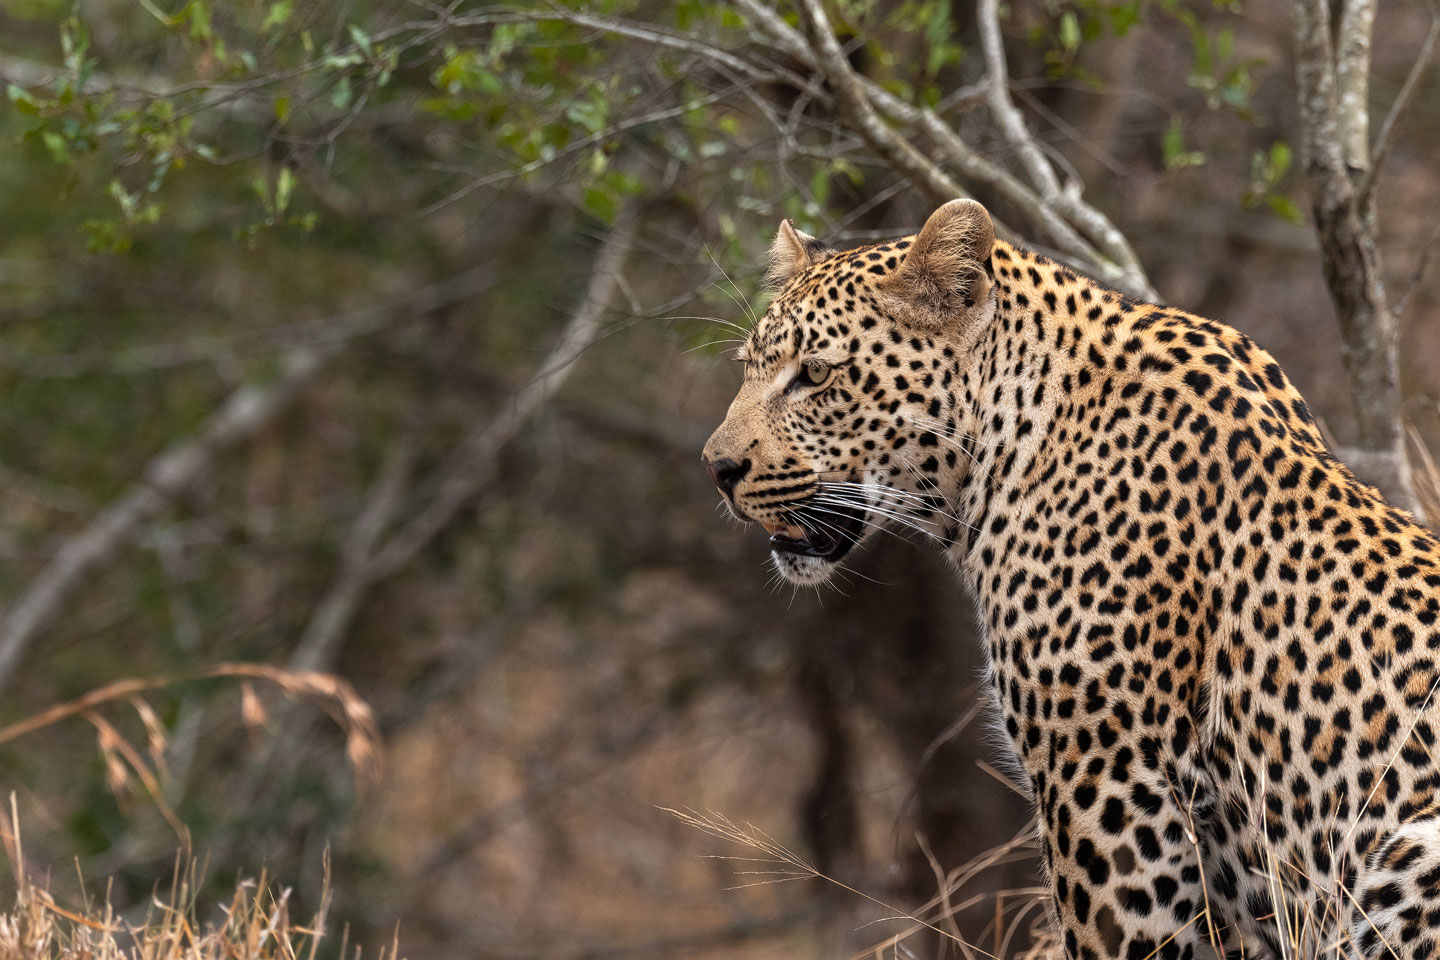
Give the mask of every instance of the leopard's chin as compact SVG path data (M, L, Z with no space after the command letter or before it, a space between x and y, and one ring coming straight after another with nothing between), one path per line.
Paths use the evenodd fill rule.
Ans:
M826 583L840 567L839 563L821 558L772 550L771 559L777 570L786 581L796 586L814 587Z

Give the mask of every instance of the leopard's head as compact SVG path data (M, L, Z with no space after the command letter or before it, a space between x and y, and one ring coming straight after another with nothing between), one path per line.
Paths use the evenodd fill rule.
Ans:
M972 464L973 415L963 380L976 344L995 314L996 302L987 263L994 241L992 221L980 203L960 199L941 206L914 237L837 253L783 222L771 249L770 278L779 291L738 352L745 379L723 422L704 446L704 464L737 519L758 522L769 533L773 560L783 577L799 585L824 583L857 545L885 530L915 529L948 542L958 536L953 501Z

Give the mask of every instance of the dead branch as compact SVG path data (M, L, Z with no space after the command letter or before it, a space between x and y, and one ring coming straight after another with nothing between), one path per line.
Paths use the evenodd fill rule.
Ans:
M1028 131L1023 117L1009 96L1009 73L999 25L998 0L980 0L976 9L982 46L987 68L987 98L990 109L1007 142L1016 151L1029 178L1048 202L1060 194L1060 183L1049 163Z
M331 670L344 638L368 590L397 573L439 534L493 477L500 454L534 413L546 403L566 380L576 360L597 339L602 318L618 288L618 277L635 238L637 215L632 204L623 209L602 244L581 303L535 376L516 393L498 416L459 444L436 470L428 485L433 491L430 501L386 541L379 540L401 503L412 455L403 442L393 450L379 482L350 532L342 552L342 567L333 585L314 612L289 663L290 670ZM282 761L279 737L274 737L236 792L252 804L266 784L274 781L282 764L300 762L301 755L293 751ZM277 729L291 722L293 714L281 714L273 724ZM303 737L289 736L285 742L304 741Z
M834 91L841 113L874 150L896 169L924 189L937 204L968 194L948 173L920 153L914 146L884 123L863 91L836 38L832 27L818 0L797 0L815 62Z
M1154 299L1155 295L1126 237L1099 211L1078 199L1079 183L1062 186L1051 164L1044 154L1009 95L1009 76L998 19L998 0L980 0L977 11L987 69L988 102L1005 138L1018 153L1030 182L1039 193L1044 203L1059 212L1102 248L1113 263L1122 272L1124 283L1139 295Z
M222 336L193 337L139 344L118 349L94 349L65 354L40 355L0 348L0 364L30 379L69 379L101 372L120 376L150 375L196 364L215 364L289 348L322 348L335 343L348 343L395 325L401 312L409 311L405 316L421 316L425 311L484 291L495 283L499 272L488 262L410 295L409 302L384 304L315 319L231 331Z
M1397 121L1408 106L1419 84L1420 79L1433 61L1440 36L1440 10L1432 3L1431 24L1424 43L1383 123L1371 153L1369 170L1361 190L1362 202L1370 202L1374 186L1388 157L1394 138Z
M1150 299L1157 296L1127 239L1104 215L1079 199L1077 183L1062 187L1036 141L1021 121L1006 131L1008 137L1019 136L1045 172L1035 188L978 152L934 109L913 106L857 72L848 64L819 0L800 1L804 35L759 0L735 0L760 35L782 52L821 73L835 92L842 118L888 163L939 201L969 194L954 175L989 188L1014 205L1056 244L1059 256L1129 293ZM1009 91L1001 52L998 75L993 62L986 83L974 88L965 88L946 100L947 109L977 104L987 93L993 103L996 78ZM926 156L885 120L921 132L939 154L940 163ZM1016 231L997 221L997 233L1009 240L1021 239Z
M1295 52L1298 98L1306 176L1312 193L1312 210L1322 253L1322 266L1342 333L1342 355L1357 416L1359 441L1353 451L1345 451L1363 477L1404 507L1415 506L1404 442L1400 398L1398 324L1384 287L1372 190L1365 190L1371 165L1368 143L1368 79L1374 10L1372 0L1344 0L1337 44L1333 47L1330 9L1326 0L1296 0Z
M128 492L99 513L85 529L64 544L51 562L0 618L0 689L10 678L27 644L57 614L66 598L90 571L105 561L145 524L156 517L174 497L193 486L211 467L219 455L258 432L291 403L323 367L324 353L303 349L286 354L283 374L271 384L246 384L234 392L191 439L172 446L150 462L142 478Z
M438 467L431 485L435 492L430 502L377 550L367 566L370 582L376 582L400 570L449 524L455 514L487 484L498 464L498 455L534 413L550 399L567 378L576 359L591 346L600 331L600 323L617 290L619 274L635 237L637 214L629 206L623 209L599 250L583 299L554 347L532 379L517 391L496 419L472 432Z
M376 546L401 505L415 452L412 438L404 435L392 445L375 486L344 542L341 554L341 569L329 591L311 617L299 643L289 659L288 668L298 670L325 670L331 668L339 645L370 582L369 565Z
M208 474L222 454L248 440L289 407L349 340L378 328L400 310L407 314L426 311L467 296L490 282L489 270L479 268L412 294L405 304L365 308L328 331L316 334L310 345L295 347L282 355L280 377L268 383L247 383L236 390L213 412L194 436L171 446L153 459L130 490L102 510L83 530L70 538L0 618L0 690L9 681L28 643L59 613L65 600L90 572L107 561L165 509L173 499L187 491Z
M404 435L390 446L378 480L342 544L340 569L332 585L310 616L301 638L288 660L286 670L301 672L331 671L343 640L372 581L370 566L376 546L402 504L416 450L411 436ZM283 750L291 765L301 762L302 753L286 749L287 745L308 742L312 721L301 717L297 705L276 711L268 724L272 732L236 795L254 800L264 783L273 780Z

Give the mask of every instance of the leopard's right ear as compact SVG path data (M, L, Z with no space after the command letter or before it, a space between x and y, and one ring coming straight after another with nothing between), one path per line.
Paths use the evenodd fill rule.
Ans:
M911 243L898 269L879 283L880 287L895 298L896 305L920 326L939 326L968 318L985 299L992 285L986 266L995 241L993 223L985 207L971 199L957 199L948 202L934 212Z
M782 287L790 278L829 255L830 251L818 240L796 229L789 219L784 219L769 250L769 265L765 280L766 284L774 288Z

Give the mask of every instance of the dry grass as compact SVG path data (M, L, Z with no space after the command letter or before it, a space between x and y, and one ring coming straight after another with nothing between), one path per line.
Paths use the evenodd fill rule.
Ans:
M291 698L307 702L329 714L346 735L346 753L360 788L378 780L383 744L371 708L344 679L331 674L292 670L253 663L222 663L196 672L116 680L70 701L49 708L0 729L1 744L79 715L96 729L97 743L105 763L107 785L118 798L135 791L136 782L187 847L189 832L166 800L161 784L166 775L165 753L169 744L166 729L142 694L183 683L214 679L241 680L241 717L246 726L256 730L266 725L267 714L251 683L258 680L274 685ZM145 728L146 744L143 750L124 737L116 725L101 713L100 708L126 702Z
M1059 960L1064 954L1045 915L1046 890L1035 886L1002 891L968 892L974 881L987 871L1017 860L1028 860L1037 855L1029 828L946 874L920 840L935 873L938 893L914 911L906 911L823 872L751 823L739 824L720 814L662 808L686 825L753 852L755 856L715 855L715 859L734 861L740 887L813 879L824 881L885 910L887 914L873 923L899 923L897 931L855 955L854 960L915 957L914 940L927 933L937 936L945 951L970 960ZM993 904L990 919L974 942L962 936L958 917L989 901Z
M1440 530L1440 468L1420 434L1413 425L1407 424L1407 430L1414 454L1411 461L1412 481L1424 520L1434 529Z
M121 917L107 899L65 907L28 875L13 794L9 817L0 816L0 841L14 869L15 899L12 908L0 914L0 960L314 960L325 933L325 919L330 901L328 861L318 914L302 925L290 916L290 889L274 894L265 876L239 883L229 902L211 910L214 920L204 921L194 895L200 880L197 864L178 857L168 899L153 898L142 917ZM377 779L382 750L379 731L370 708L343 679L327 674L240 663L226 663L192 673L119 680L0 729L0 744L74 717L82 717L95 729L109 787L120 798L143 791L189 849L189 833L165 798L167 732L143 694L182 683L214 679L235 679L241 684L240 715L246 726L256 730L267 725L267 713L252 684L257 681L276 686L289 697L307 702L327 712L346 734L346 753L361 786ZM131 742L103 711L128 704L145 731L143 747ZM327 947L328 956L361 958L359 947L351 950L343 933L337 951ZM378 953L380 960L397 960L398 948L394 944Z
M126 919L108 901L86 900L72 907L63 906L28 875L13 794L9 817L0 817L0 840L13 867L16 892L13 907L0 914L0 960L314 960L326 935L326 919L331 901L328 858L318 911L303 925L291 917L289 887L275 894L264 875L238 883L228 903L215 905L214 920L204 921L195 894L202 881L196 861L178 858L168 898L153 897L142 916ZM361 948L348 945L348 931L342 933L337 951L326 955L362 960ZM376 953L377 960L399 960L398 940Z
M914 911L905 911L824 873L752 824L737 824L720 814L664 809L686 825L751 851L753 855L715 857L735 862L740 887L810 879L825 881L884 909L887 914L872 923L896 922L902 926L894 933L857 954L851 960L937 960L952 955L971 960L1060 960L1065 954L1046 912L1047 889L1040 887L966 893L986 871L1018 859L1031 859L1038 855L1029 828L946 874L919 840L935 872L938 893ZM1314 882L1272 846L1267 848L1264 877L1276 910L1263 921L1273 924L1275 936L1287 960L1345 960L1359 953L1346 928L1346 916L1359 905L1337 877ZM1188 923L1177 924L1171 939L1198 924L1216 960L1224 960L1220 932L1212 922L1208 901ZM992 918L972 941L962 936L958 917L988 902L992 903ZM929 956L915 939L926 932L939 936L940 954ZM1394 947L1381 939L1382 956L1399 960ZM1159 944L1152 959L1168 941Z

